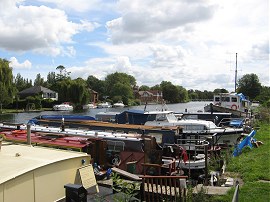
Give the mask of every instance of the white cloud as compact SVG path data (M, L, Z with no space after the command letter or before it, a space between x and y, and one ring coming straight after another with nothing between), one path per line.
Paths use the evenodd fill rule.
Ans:
M176 28L177 27L183 27L191 23L198 22L210 19L213 15L215 7L206 3L206 1L180 1L176 0L164 1L165 2L159 1L158 3L154 0L150 0L146 1L142 0L136 0L132 1L124 0L120 0L118 4L119 8L119 12L123 15L121 17L107 22L107 27L111 36L112 42L116 44L121 43L128 43L142 41L146 40L150 40L158 34L167 30Z
M5 9L9 12L3 12L0 17L0 24L1 28L0 37L0 48L10 51L18 51L22 52L29 51L55 56L60 54L65 44L73 43L72 37L80 31L84 30L88 31L92 31L99 25L83 20L78 24L69 21L67 15L62 10L54 9L44 6L24 6L22 5L16 6L17 1L13 1L7 5L7 1L0 1L0 8L6 5ZM4 9L0 9L1 13Z
M31 69L32 65L30 61L28 60L23 61L25 62L19 63L20 62L16 59L18 58L12 57L11 57L9 61L10 61L10 67L12 67L14 69Z
M85 0L72 1L68 0L47 0L31 1L1 0L0 5L0 24L2 28L0 34L0 45L1 53L7 52L5 57L9 58L15 50L21 53L15 56L21 61L27 58L31 61L41 61L48 64L33 64L34 69L38 67L51 66L51 59L68 67L68 71L72 72L72 78L81 77L86 79L88 75L93 75L100 79L104 79L107 75L116 71L128 73L135 77L139 85L147 85L152 86L158 84L162 81L170 81L176 85L181 85L188 89L211 90L218 88L225 88L231 91L234 90L235 53L238 53L238 77L250 73L256 73L263 85L269 85L269 9L267 0L240 0L236 1L230 0L168 0L164 1L148 0L121 0L115 1L95 0L91 1ZM54 57L47 57L37 60L39 55L49 55ZM101 24L94 23L93 18Z
M157 45L153 45L151 48L151 49L153 53L153 59L151 62L151 66L154 68L168 68L166 69L179 68L185 66L185 62L184 61L187 54L186 50L185 50L180 46L172 47L174 46Z
M70 10L78 12L84 12L88 11L101 9L100 7L102 3L102 1L100 0L90 0L92 1L86 0L75 0L77 1L71 0L38 0L41 2L55 4L58 8L66 10Z

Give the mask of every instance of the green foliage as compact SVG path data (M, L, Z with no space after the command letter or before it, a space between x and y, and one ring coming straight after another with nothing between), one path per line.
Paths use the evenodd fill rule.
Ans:
M188 97L188 93L186 89L181 86L176 86L174 85L170 82L166 81L162 81L160 85L162 90L163 95L163 99L169 102L170 103L174 103L185 102L189 99Z
M244 75L240 80L239 78L237 91L238 93L242 93L246 96L248 96L250 100L252 100L254 99L260 94L261 90L262 87L258 77L256 74L252 73L253 74L248 74Z
M145 85L141 85L143 86L140 86L139 90L141 91L145 91L150 90L150 87Z
M19 92L27 88L32 87L32 80L29 80L24 78L18 73L15 78L14 81L15 88L17 89L17 92Z
M251 182L256 181L262 179L266 180L270 180L269 163L265 163L270 161L269 153L270 139L269 135L270 133L270 129L269 124L264 123L260 123L260 128L255 136L256 140L258 141L262 141L264 144L259 147L258 148L254 147L251 149L247 148L240 156L233 158L232 159L228 166L229 171L233 171L236 172L241 173L242 177L245 182Z
M34 82L34 86L44 86L44 78L41 77L40 73L36 75L36 78Z
M204 91L194 90L190 89L192 90L188 90L188 95L189 99L194 100L198 100L196 99L203 100L212 100L214 96L214 93L210 91L206 91L206 90Z
M207 193L207 189L206 188L202 186L198 191L197 189L197 194L193 194L193 188L192 186L188 186L187 193L187 200L185 201L190 202L212 202L211 197L206 194Z
M215 89L213 92L214 94L227 93L229 92L225 89L223 88L221 89Z
M99 96L101 100L103 96L106 95L105 90L105 81L100 80L94 76L91 75L90 77L89 75L86 81L88 88L89 88L99 93Z
M270 197L269 195L270 191L269 180L270 182L270 170L269 165L270 159L269 155L270 137L270 127L269 123L259 123L260 128L255 136L257 141L262 141L263 145L259 146L258 148L254 147L251 149L246 149L240 156L232 158L227 167L228 171L233 172L239 173L244 181L243 186L240 186L239 202L254 201L259 201L263 202L265 201L269 201ZM231 189L226 196L215 196L213 201L231 201L235 190ZM264 179L266 182L259 181Z
M133 197L137 195L136 191L140 190L140 184L137 182L128 182L120 178L120 176L114 173L112 174L113 186L113 190L119 193L123 193L122 194L115 197L114 200L114 201L123 202L129 202ZM137 201L139 201L138 199Z
M56 79L57 81L61 81L66 79L70 79L69 75L70 73L71 72L67 72L65 67L63 65L59 65L56 69L57 70L59 70L59 74L56 75Z
M255 98L255 100L260 102L263 106L268 107L270 108L270 87L264 86L262 86L260 93L261 94L258 94Z
M9 61L0 58L0 90L1 94L0 99L0 103L4 105L7 105L13 101L13 97L15 90L13 83L12 67L9 67Z
M117 96L122 96L122 101L123 99L124 104L128 104L128 98L133 99L133 86L137 85L136 84L136 81L134 77L130 75L124 73L120 73L116 72L107 76L105 79L106 92L108 96L112 98L112 97Z
M57 89L61 89L62 90L55 90L60 94L58 94L60 103L61 102L66 102L68 101L74 103L76 107L77 106L85 104L89 102L90 93L86 83L83 79L80 78L73 80L66 79L56 83L56 85Z
M153 90L156 90L161 91L161 86L157 84L157 85L154 86L149 89Z

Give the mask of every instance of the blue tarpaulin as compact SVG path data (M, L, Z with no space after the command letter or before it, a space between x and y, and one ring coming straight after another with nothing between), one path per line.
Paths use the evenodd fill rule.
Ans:
M253 141L257 141L253 138L255 136L256 132L255 130L252 130L250 134L243 140L238 144L234 150L233 155L235 157L241 154L242 149L247 146L249 146L251 148L253 147L252 144Z

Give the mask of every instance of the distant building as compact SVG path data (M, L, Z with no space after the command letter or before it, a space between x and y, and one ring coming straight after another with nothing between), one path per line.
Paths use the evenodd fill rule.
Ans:
M146 91L140 91L136 92L135 96L137 96L135 97L141 101L141 104L146 104L144 103L153 104L162 103L163 101L163 96L161 91L155 90L150 90Z
M90 95L90 102L94 103L98 103L99 99L98 96L98 92L95 91L91 89L89 89Z
M34 96L42 94L41 95L44 100L45 99L49 99L56 100L57 102L58 98L58 93L47 88L40 86L34 86L23 90L18 93L19 97L22 99L23 99L29 96Z

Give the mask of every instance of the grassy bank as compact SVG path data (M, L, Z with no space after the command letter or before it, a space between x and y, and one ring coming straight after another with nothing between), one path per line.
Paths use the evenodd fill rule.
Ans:
M257 130L255 137L257 141L262 141L264 144L257 148L253 147L251 150L249 147L245 148L240 156L231 158L228 164L227 171L239 174L244 183L240 188L240 192L239 199L240 202L250 202L248 201L261 202L270 201L270 123L260 123L260 129ZM218 197L214 197L212 201L218 201L225 202L231 201L233 197L234 189L232 189L226 196Z
M14 113L18 113L27 112L23 109L2 109L2 112L0 109L0 114ZM37 109L37 111L52 111L52 108L43 108L41 109Z

